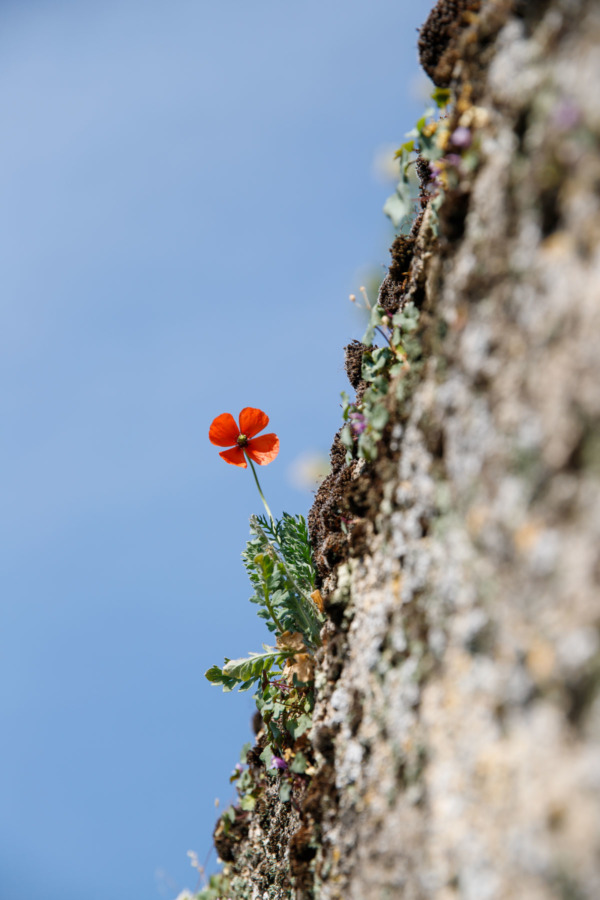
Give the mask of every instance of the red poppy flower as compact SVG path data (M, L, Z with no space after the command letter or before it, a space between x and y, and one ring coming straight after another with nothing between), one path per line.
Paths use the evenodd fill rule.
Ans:
M268 425L269 418L262 410L248 407L242 410L239 415L239 427L232 415L228 413L223 413L214 419L209 430L209 439L214 445L222 447L231 447L219 454L227 463L241 467L247 468L246 453L251 460L259 465L266 465L275 459L279 451L279 440L276 434L268 434L254 437Z

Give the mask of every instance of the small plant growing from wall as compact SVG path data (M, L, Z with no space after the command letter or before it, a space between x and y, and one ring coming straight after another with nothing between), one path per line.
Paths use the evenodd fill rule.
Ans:
M265 745L261 757L266 772L281 773L280 799L290 800L293 783L291 776L304 774L308 765L303 755L295 752L294 743L311 727L314 702L313 680L315 652L321 644L320 633L324 618L320 594L316 587L316 575L306 521L302 515L293 516L284 512L280 520L274 517L262 491L255 465L267 465L275 459L279 450L279 438L274 434L259 435L269 422L268 416L259 409L247 407L240 412L238 423L228 412L216 417L209 430L209 439L215 445L228 448L219 453L226 463L243 468L250 466L266 515L255 515L250 518L250 538L241 556L253 590L250 600L274 637L274 644L264 644L261 650L242 658L226 658L222 666L213 665L206 673L207 680L226 691L255 689L254 695L265 736ZM249 746L243 750L241 761L231 779L237 786L241 811L248 811L253 808L264 785L244 769ZM227 831L235 821L236 809L231 807L222 816L222 827Z

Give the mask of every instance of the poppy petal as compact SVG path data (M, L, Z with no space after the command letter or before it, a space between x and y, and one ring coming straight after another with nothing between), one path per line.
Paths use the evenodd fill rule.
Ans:
M209 430L209 439L214 445L224 447L230 446L236 443L239 433L238 426L233 417L230 413L223 413L215 418L212 423Z
M219 455L228 463L240 467L247 468L247 462L242 448L238 447L232 447L234 448L220 452Z
M276 434L267 434L252 439L245 448L248 455L253 461L260 465L265 465L273 461L278 454L280 444L279 439Z
M269 422L269 418L262 410L255 408L247 407L241 411L239 417L240 433L245 434L248 438L252 438L266 427Z

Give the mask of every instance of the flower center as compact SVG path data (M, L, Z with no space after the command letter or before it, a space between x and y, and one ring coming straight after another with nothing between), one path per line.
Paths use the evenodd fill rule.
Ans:
M246 435L244 434L239 434L236 442L239 447L246 447L248 443L248 439Z

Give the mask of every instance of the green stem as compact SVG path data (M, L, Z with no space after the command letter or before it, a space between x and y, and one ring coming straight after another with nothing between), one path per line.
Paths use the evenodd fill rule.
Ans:
M245 455L252 471L259 494L271 522L272 527L274 531L276 530L275 521L261 488L254 464L248 454ZM275 613L269 599L269 592L266 584L263 580L263 589L265 604L273 621L281 635L285 630Z
M275 522L273 516L262 491L258 478L255 467L253 462L247 454L245 454L248 462L252 470L258 491L264 506L266 510L272 525L272 526L275 531Z

